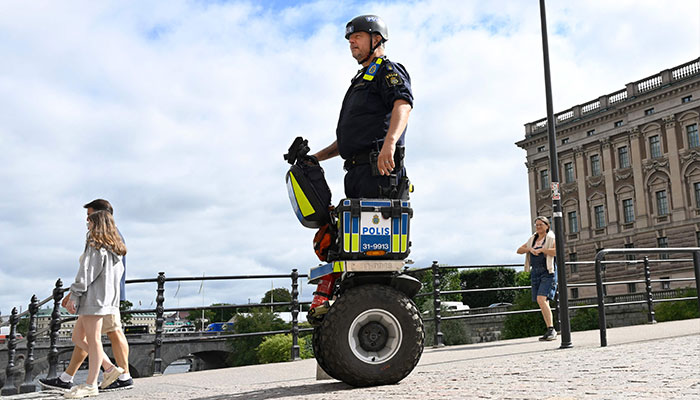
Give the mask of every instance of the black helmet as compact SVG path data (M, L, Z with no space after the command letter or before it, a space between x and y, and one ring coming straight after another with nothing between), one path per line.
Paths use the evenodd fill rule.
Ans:
M347 40L352 33L362 31L370 33L377 33L382 37L383 41L388 41L388 30L384 21L379 17L375 15L362 15L357 17L356 17L346 24L346 28L345 37Z

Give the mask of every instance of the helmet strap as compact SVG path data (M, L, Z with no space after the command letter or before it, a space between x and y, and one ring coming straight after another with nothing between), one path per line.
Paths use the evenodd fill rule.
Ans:
M382 41L382 40L379 41L377 45L373 45L373 40L374 34L370 33L370 50L368 54L365 58L360 61L358 61L358 64L362 64L372 57L376 49L381 45Z

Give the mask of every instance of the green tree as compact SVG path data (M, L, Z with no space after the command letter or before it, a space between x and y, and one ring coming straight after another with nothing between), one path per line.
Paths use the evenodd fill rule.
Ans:
M212 319L208 322L227 322L236 315L236 308L220 308L218 309L212 309ZM226 303L215 303L211 306L227 306L232 304Z
M216 317L216 313L212 310L207 309L205 310L194 310L189 312L187 318L193 325L198 330L205 330L206 323L215 321ZM203 317L204 323L202 320Z
M440 269L440 275L441 281L440 288L441 292L455 290L460 290L460 283L458 269ZM426 270L411 274L422 282L422 287L419 293L433 293L433 284L434 282L432 270ZM427 311L432 312L433 308L433 295L414 298L414 301L421 312ZM440 295L441 301L461 301L461 295L459 294Z
M233 333L243 333L272 331L287 329L289 325L268 309L260 308L255 308L247 315L237 315L233 329ZM256 350L263 340L263 336L246 337L232 338L230 341L232 352L228 359L229 365L236 366L258 364L259 361Z
M513 310L537 310L536 312L517 314L512 314L507 316L504 322L504 328L502 338L507 339L527 337L535 336L543 334L546 328L542 315L535 303L532 302L530 291L524 291L515 295Z
M261 303L270 303L274 302L278 303L281 302L291 302L292 298L291 294L288 289L284 288L274 288L266 292L264 296L261 300ZM275 312L286 312L290 311L290 306L275 306L274 309Z
M688 319L697 318L700 316L697 300L682 300L680 301L665 302L655 305L655 319L659 322ZM693 297L697 296L697 290L692 288L684 290L682 297Z
M584 309L577 309L572 311L574 311L570 321L571 331L582 331L589 330L598 329L598 325L599 319L597 308L588 308Z
M293 339L290 333L264 337L262 342L256 349L258 359L261 364L291 361L291 350ZM298 344L300 348L300 357L303 359L313 358L313 354L306 342L311 340L310 336L298 337Z
M120 317L122 325L129 325L131 322L132 317L130 313L125 313L126 311L130 311L133 305L134 304L127 300L121 300L120 303L119 307L120 311Z
M512 314L507 316L504 322L504 329L502 333L502 338L507 339L536 336L543 334L546 328L542 315L536 303L532 302L531 290L522 290L514 291L513 310L537 310L537 312L518 314ZM530 272L519 272L514 274L513 281L516 286L530 286Z
M484 268L472 270L466 270L462 271L459 277L461 282L461 288L465 290L470 289L495 288L502 287L510 287L515 285L515 269L499 267L497 268ZM466 293L462 294L462 300L464 304L468 304L471 308L480 307L486 307L494 303L506 302L511 303L515 300L515 292L511 290L505 290L501 291L490 291Z
M25 317L20 318L17 324L16 329L16 333L18 333L25 337L26 337L29 329L29 317L27 316L23 316Z

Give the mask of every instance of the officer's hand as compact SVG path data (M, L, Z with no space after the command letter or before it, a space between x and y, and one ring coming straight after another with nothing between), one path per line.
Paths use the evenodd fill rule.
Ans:
M379 154L377 164L377 168L380 174L389 176L395 167L394 158L394 150L393 146L388 146L384 145Z

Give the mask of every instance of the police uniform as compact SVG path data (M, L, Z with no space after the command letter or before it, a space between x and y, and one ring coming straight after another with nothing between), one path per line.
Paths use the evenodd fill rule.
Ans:
M353 79L343 101L336 132L339 155L345 160L345 192L347 198L384 198L379 187L388 188L391 184L389 176L373 175L369 152L380 149L389 127L393 107L396 100L403 99L413 106L413 99L409 74L401 64L391 62L385 56L374 59L368 66L359 71ZM396 174L399 179L405 175L405 169L397 164ZM404 143L405 129L396 145L401 147Z

